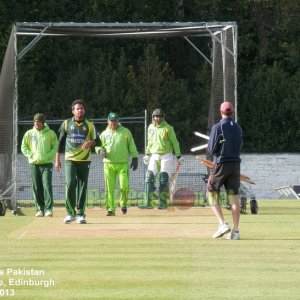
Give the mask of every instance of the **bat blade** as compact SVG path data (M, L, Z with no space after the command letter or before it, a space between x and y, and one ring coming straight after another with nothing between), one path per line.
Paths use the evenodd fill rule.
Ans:
M214 163L208 160L204 159L199 156L196 156L196 159L202 164L209 168L213 168L215 165ZM240 181L242 181L250 184L254 184L256 183L252 181L248 176L241 174L240 175Z
M169 192L170 203L173 204L174 196L176 187L176 183L180 168L180 166L181 164L177 162L177 163L174 175L172 177L170 185Z
M202 164L209 168L213 168L215 165L214 163L208 160L204 159L199 156L196 156L196 159Z

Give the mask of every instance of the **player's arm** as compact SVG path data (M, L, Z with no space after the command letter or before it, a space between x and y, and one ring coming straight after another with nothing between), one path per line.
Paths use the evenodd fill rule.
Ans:
M105 158L106 154L105 141L104 135L104 131L100 134L101 133L97 133L98 139L97 138L97 143L95 149L96 155L97 153L100 157L101 158Z
M57 145L57 149L55 159L55 168L58 172L61 168L60 154L64 153L65 149L66 136L66 132L64 128L64 123L63 123L59 131L60 133Z
M128 145L129 154L131 155L132 159L130 166L130 167L134 172L138 167L138 152L132 135L130 131L128 131L129 142Z
M131 156L132 157L138 157L138 153L136 145L131 132L129 130L128 135L129 138L128 143L128 149Z
M174 152L176 156L176 157L181 156L181 153L179 143L176 136L174 129L171 125L169 128L169 138L173 146Z
M28 140L29 142L29 136L28 138L29 133L27 131L23 137L21 147L21 151L23 154L24 155L29 158L32 154L32 152L29 145Z
M208 141L208 149L209 153L213 155L217 153L218 153L220 146L221 132L219 132L218 127L219 126L213 126L212 129L209 140Z
M145 152L146 155L150 155L151 153L151 148L152 144L150 132L151 130L150 128L151 124L148 128L147 137L147 143L146 147Z
M51 138L51 142L50 153L49 151L48 155L51 159L52 161L54 157L55 157L57 149L58 143L57 137L55 132L53 131L52 130Z
M89 127L89 130L91 130L91 135L90 133L89 139L86 140L82 146L82 148L83 150L88 149L92 148L90 147L94 147L98 144L97 143L99 144L99 138L96 132L96 129L94 125L92 123Z

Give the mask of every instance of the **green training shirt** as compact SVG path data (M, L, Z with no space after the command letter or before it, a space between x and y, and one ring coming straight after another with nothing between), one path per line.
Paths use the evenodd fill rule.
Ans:
M174 152L176 156L180 155L180 148L179 143L176 137L173 127L166 122L167 121L163 121L158 125L153 122L153 123L149 125L148 130L148 141L146 150L146 154L165 154Z
M53 163L55 156L57 145L57 137L55 132L49 128L45 122L43 129L40 131L34 127L26 132L23 137L21 146L21 150L23 154L27 157L30 164L46 164Z
M129 156L133 157L137 157L138 153L131 131L119 124L117 130L113 131L109 126L101 133L100 137L101 143L101 147L96 147L97 154L101 149L105 149L106 153L106 157L104 158L104 162L117 163L121 163L128 162Z

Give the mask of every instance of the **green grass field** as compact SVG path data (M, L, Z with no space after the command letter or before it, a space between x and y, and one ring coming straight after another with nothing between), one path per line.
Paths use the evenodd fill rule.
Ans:
M242 215L240 225L241 241L233 241L224 239L214 240L210 237L216 229L216 220L209 208L194 208L186 210L173 210L167 211L130 209L126 216L106 217L103 209L87 209L87 225L72 224L68 225L63 224L64 209L56 208L54 218L35 218L33 208L22 209L23 216L15 216L7 212L6 216L0 218L1 231L0 242L0 298L27 299L177 299L300 299L300 200L277 200L275 201L258 201L259 210L257 215L251 214L248 206L248 214ZM230 212L225 210L227 221L231 224Z

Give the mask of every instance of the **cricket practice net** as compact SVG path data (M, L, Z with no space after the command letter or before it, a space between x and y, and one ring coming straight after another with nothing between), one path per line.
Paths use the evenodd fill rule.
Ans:
M20 143L25 132L33 126L32 120L34 113L41 112L46 114L48 126L57 132L62 120L71 117L71 101L81 98L88 104L87 117L95 122L98 131L102 131L105 127L107 113L113 110L120 113L124 123L132 132L140 154L138 171L130 173L130 198L133 205L138 204L143 195L145 167L141 161L146 145L146 129L151 121L151 112L157 108L162 108L166 114L166 119L175 129L185 161L178 176L176 188L186 195L192 194L196 206L205 200L205 178L208 170L195 159L195 155L207 156L205 149L192 154L190 148L206 142L193 135L193 130L209 135L212 124L220 120L219 108L222 101L232 101L237 108L237 27L235 22L141 23L37 23L15 23L12 29L2 67L0 81L0 95L1 133L2 142L0 146L0 199L7 199L14 210L19 205L32 205L31 184L27 159L20 153ZM88 194L88 206L103 205L104 197L103 174L103 164L93 152ZM60 173L54 172L53 180L55 204L62 204L64 196L64 170Z

